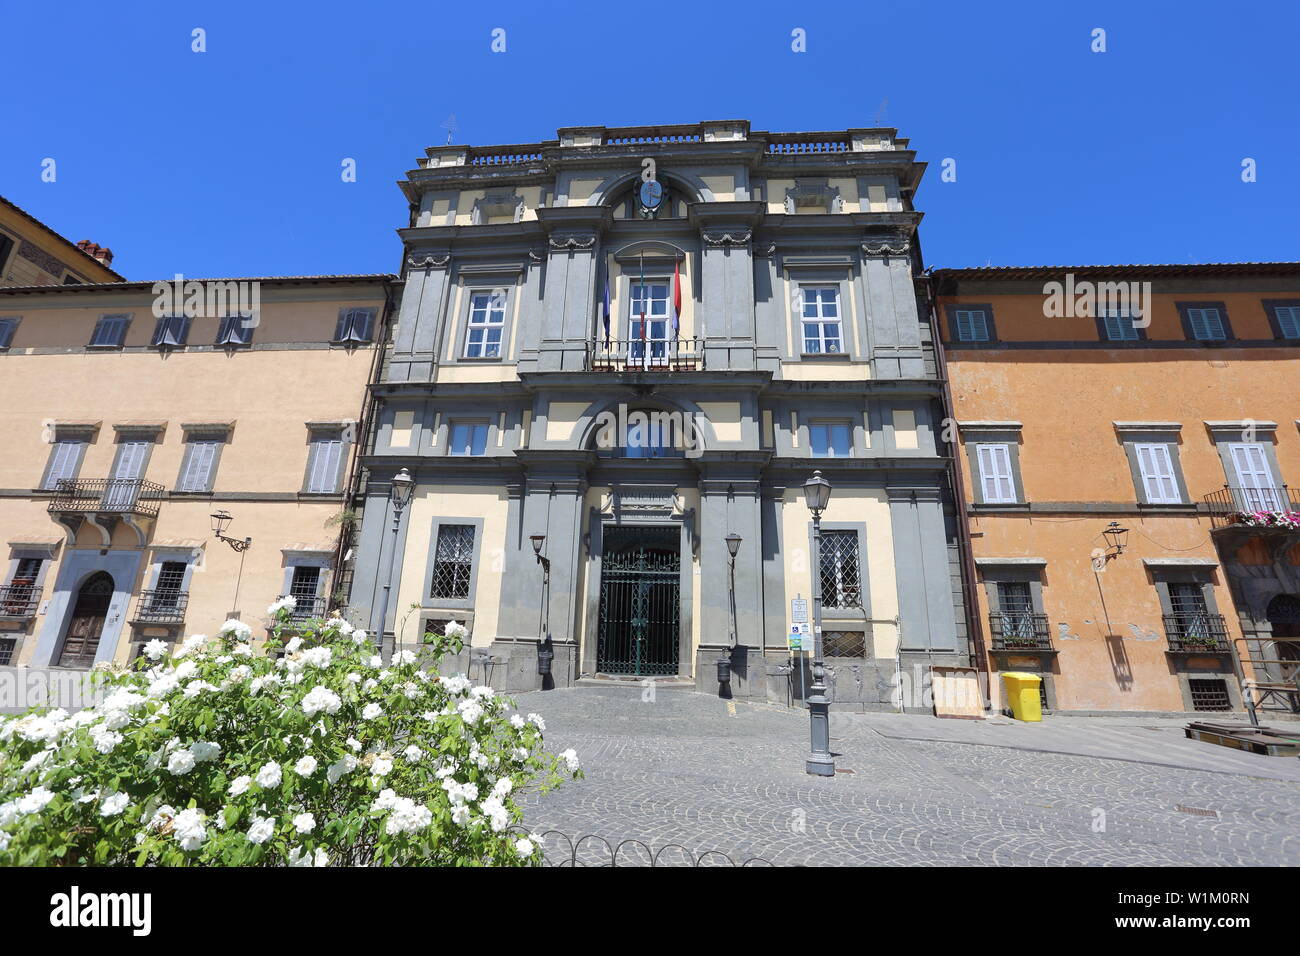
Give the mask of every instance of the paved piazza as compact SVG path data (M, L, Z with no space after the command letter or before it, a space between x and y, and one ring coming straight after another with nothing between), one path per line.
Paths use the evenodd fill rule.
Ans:
M1183 738L1184 717L1049 717L1041 724L1020 724L1001 717L982 722L887 714L832 714L832 745L841 771L832 779L813 778L802 772L808 737L807 712L725 701L681 688L657 689L653 702L643 701L643 687L631 684L560 689L517 696L520 709L543 714L550 748L576 748L587 777L549 794L526 797L527 825L535 831L554 829L574 838L593 833L614 845L633 838L662 853L660 864L686 862L678 844L698 857L717 849L738 863L754 857L780 865L1295 865L1300 862L1300 759L1255 756ZM609 851L597 841L585 841L578 858L589 865L609 861ZM553 863L568 859L565 840L551 834L546 843ZM645 851L628 844L619 853L619 865L644 862Z

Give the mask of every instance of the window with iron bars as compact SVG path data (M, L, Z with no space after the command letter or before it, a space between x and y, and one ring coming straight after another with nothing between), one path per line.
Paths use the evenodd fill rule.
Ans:
M823 634L823 653L828 658L866 658L866 639L865 632L854 630L825 630Z
M858 532L851 531L823 531L821 537L820 559L822 598L823 607L838 609L861 608L861 587L858 542Z
M1170 603L1173 614L1173 627L1177 637L1193 641L1212 641L1214 637L1209 612L1202 585L1194 582L1173 582L1168 585Z
M469 598L474 537L474 527L470 525L448 525L440 525L437 538L430 596L434 598L455 599L465 599Z
M1224 711L1232 709L1225 679L1189 679L1189 689L1194 711Z
M1011 581L997 583L998 599L1001 614L1002 636L1008 640L1033 641L1036 636L1033 601L1031 588L1028 582Z

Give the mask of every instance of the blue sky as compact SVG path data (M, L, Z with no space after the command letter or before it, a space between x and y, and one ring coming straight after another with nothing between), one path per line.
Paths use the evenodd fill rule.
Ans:
M936 266L1300 259L1300 75L1295 68L1300 2L1119 2L929 3L911 2L589 3L585 2L367 3L171 3L64 0L58 6L7 3L0 51L8 81L0 85L0 193L74 240L85 237L114 248L116 268L129 278L396 271L406 203L395 185L427 145L444 142L447 116L457 117L456 142L491 144L549 140L558 126L689 122L747 117L758 130L819 130L874 125L880 110L930 165L918 195L927 263ZM193 28L207 30L207 53L190 52ZM357 160L358 182L340 181L345 156ZM491 30L506 29L506 53L491 53ZM957 182L940 182L943 159L956 159ZM790 50L794 28L807 30L807 53ZM1091 31L1105 29L1107 52L1091 53ZM57 182L40 181L45 157L57 161ZM1241 162L1257 162L1257 182L1242 183Z

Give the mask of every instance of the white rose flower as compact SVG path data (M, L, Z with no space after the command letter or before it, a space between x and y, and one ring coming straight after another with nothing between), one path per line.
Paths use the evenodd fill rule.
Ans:
M239 642L245 642L250 640L252 636L252 630L250 626L243 622L235 619L228 619L222 625L219 632L223 637L227 637L235 640Z
M294 848L289 852L288 863L289 867L325 867L329 865L328 856L324 849L318 847L314 854L302 848Z
M285 645L284 649L286 654L292 654L297 652L303 645L303 639L298 636L293 636Z
M282 780L282 770L279 764L275 762L268 762L259 769L255 777L256 782L261 786L267 788L278 787Z
M299 759L296 763L294 768L296 773L301 776L308 777L315 773L318 767L318 762L313 756L307 755Z
M191 744L189 749L193 755L196 762L206 762L216 760L220 753L221 749L220 745L212 742L205 742L199 741Z
M101 816L108 817L117 815L124 811L129 804L129 798L127 794L122 792L116 792L109 795L102 803L100 809Z
M292 611L296 610L297 606L296 599L292 596L287 596L279 599L267 607L267 614L273 617L283 610Z
M143 648L143 652L149 660L160 660L167 652L168 642L156 638L147 642Z
M255 817L247 833L247 839L251 842L259 845L264 843L274 835L275 823L271 817Z
M385 776L393 769L393 762L391 758L386 756L380 756L375 759L370 769L373 776L381 777Z
M540 732L545 732L545 723L542 717L539 714L533 713L528 714L528 721L534 724Z
M576 772L579 768L579 762L575 749L569 748L558 755L567 765L570 772Z
M240 643L232 650L232 654L236 656L251 657L252 653L252 649L250 643Z
M377 703L370 703L365 706L362 711L362 718L368 720L372 720L380 717L383 713L382 707Z
M319 712L323 711L329 714L336 714L341 707L342 702L340 697L333 691L323 685L318 685L308 692L302 699L302 709L306 715L312 716Z
M183 850L192 851L199 849L206 839L207 831L205 824L205 816L202 811L195 808L189 808L176 814L172 821L175 838Z
M314 816L310 813L302 813L295 816L292 821L296 831L300 834L309 834L315 829L316 823Z
M515 713L510 718L510 725L516 729L523 729L526 723L522 715Z
M320 668L328 667L332 660L332 650L328 647L321 646L308 649L302 653L301 659L305 665Z
M247 792L252 782L252 778L247 775L241 775L231 782L228 791L231 796L239 796Z
M167 768L168 772L177 776L186 774L194 768L196 761L194 755L189 749L175 751L168 757Z
M535 849L534 845L528 838L521 838L515 842L514 846L515 850L518 855L527 857L532 855Z
M419 760L423 757L424 751L418 746L411 743L403 752L407 760L414 762Z

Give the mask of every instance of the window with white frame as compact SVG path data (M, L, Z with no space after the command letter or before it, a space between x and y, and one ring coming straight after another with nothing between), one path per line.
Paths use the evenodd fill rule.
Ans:
M813 421L808 426L808 437L811 454L816 457L848 457L852 455L852 429L849 421Z
M1010 445L1003 443L996 444L980 444L976 445L979 476L983 502L988 503L1014 503L1018 502Z
M506 296L502 290L477 291L471 294L464 357L469 358L500 358L502 353L502 342L505 325L506 305Z
M455 456L480 456L485 454L488 435L488 424L484 422L452 422L450 430L450 437L448 447L448 454Z
M644 360L651 363L665 360L667 353L667 344L671 337L669 293L670 285L666 280L660 281L633 281L630 288L629 325L629 358L633 360Z
M1179 504L1183 503L1170 449L1167 444L1145 443L1135 443L1134 450L1147 504Z
M802 319L803 353L808 354L837 354L843 351L842 321L839 297L839 287L835 285L804 285L799 288L802 304Z
M310 433L310 442L305 492L312 494L330 494L339 493L345 455L345 445L342 428L313 428Z

